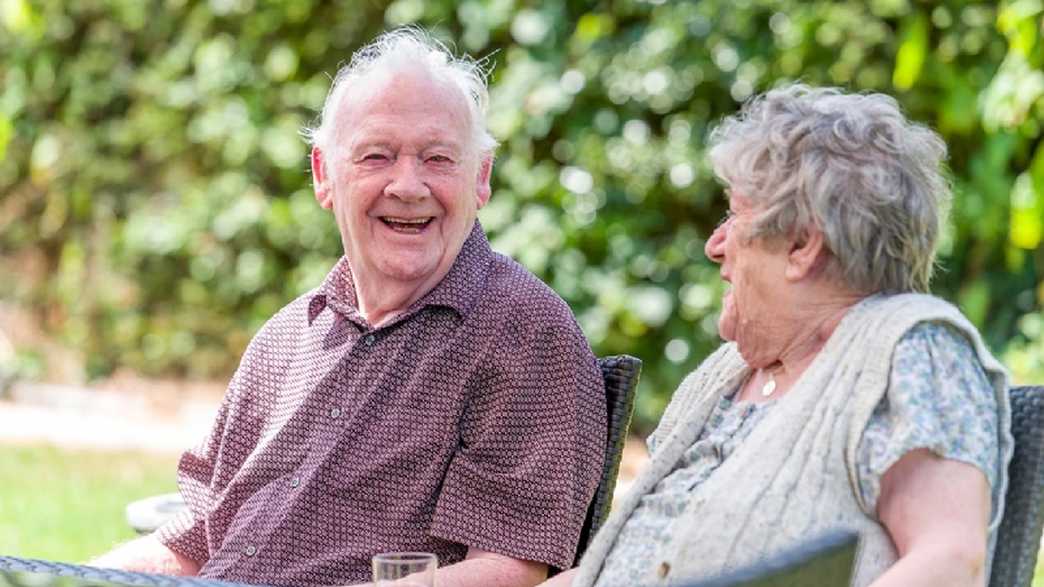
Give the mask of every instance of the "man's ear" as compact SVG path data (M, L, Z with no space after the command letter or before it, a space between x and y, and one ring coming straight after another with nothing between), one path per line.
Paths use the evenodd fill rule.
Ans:
M818 228L813 227L800 230L790 242L784 276L789 280L795 282L817 274L826 266L828 254L823 234Z
M491 196L491 174L494 158L492 153L488 153L483 156L480 162L476 180L476 188L477 208L482 208L489 200Z
M312 148L311 157L311 166L313 178L313 186L316 199L323 208L327 209L331 209L333 204L332 189L327 171L323 153L318 146Z

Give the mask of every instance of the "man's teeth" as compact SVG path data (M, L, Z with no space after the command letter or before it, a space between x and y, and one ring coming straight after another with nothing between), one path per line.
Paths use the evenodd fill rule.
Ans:
M430 219L430 217L425 218L407 219L403 218L387 217L382 218L387 222L399 224L423 224L427 223Z

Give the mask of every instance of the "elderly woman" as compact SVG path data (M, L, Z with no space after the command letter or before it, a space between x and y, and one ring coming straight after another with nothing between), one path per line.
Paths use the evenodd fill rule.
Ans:
M680 385L650 441L651 461L590 547L579 568L552 579L548 584L607 587L672 584L750 564L834 528L855 529L862 540L853 585L984 585L1003 504L1007 466L1012 449L1006 375L971 324L952 305L926 294L949 188L941 169L946 147L932 130L906 121L894 100L881 94L855 95L797 85L769 92L747 104L739 115L727 120L712 134L710 156L715 172L726 184L730 211L705 246L728 284L718 325L725 343Z

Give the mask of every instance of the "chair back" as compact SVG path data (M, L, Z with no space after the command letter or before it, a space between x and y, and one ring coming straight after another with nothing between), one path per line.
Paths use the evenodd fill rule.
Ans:
M1029 587L1032 582L1044 524L1044 386L1030 387L1013 387L1010 392L1012 412L1012 433L1014 437L1014 454L1009 466L1009 485L1006 493L1004 514L999 529L992 564L990 587Z
M605 385L607 412L607 438L604 461L599 483L586 515L573 565L578 563L590 542L607 517L611 505L624 446L634 407L635 394L642 365L642 361L627 354L598 358Z

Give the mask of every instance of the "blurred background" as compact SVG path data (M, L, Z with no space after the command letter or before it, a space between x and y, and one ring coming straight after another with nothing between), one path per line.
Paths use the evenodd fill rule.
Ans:
M488 59L493 74L489 126L501 143L494 171L494 198L479 215L495 249L511 255L551 285L571 305L597 354L629 353L645 360L633 430L648 433L680 379L719 343L715 327L722 285L702 246L727 206L703 156L707 131L750 96L789 80L886 92L898 98L910 116L939 130L949 146L955 196L933 291L961 306L1020 383L1044 383L1044 71L1044 1L988 1L615 0L544 3L519 0L293 0L0 0L0 390L25 403L54 388L167 397L174 412L199 390L217 395L254 331L283 304L317 285L341 252L334 220L313 199L302 127L313 120L339 64L384 29L420 23L461 52ZM144 494L173 487L173 456L165 452L115 454L92 465L86 455L15 439L0 445L0 552L74 559L107 548L94 520L85 524L89 543L58 551L30 543L24 527L39 519L10 504L14 485L46 504L32 479L65 466L84 466L83 485L54 517L62 525L83 495L111 494L117 486ZM14 414L10 398L0 408Z

